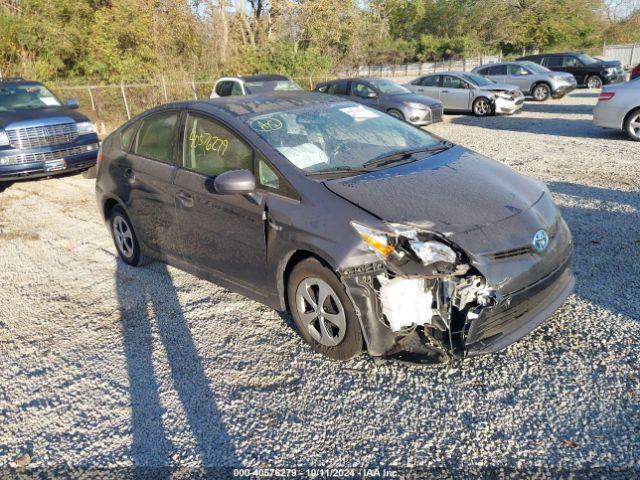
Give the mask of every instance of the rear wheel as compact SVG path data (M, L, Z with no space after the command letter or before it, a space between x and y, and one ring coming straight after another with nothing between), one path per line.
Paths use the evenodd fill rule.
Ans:
M362 331L354 307L343 286L335 274L316 259L305 259L295 266L290 275L287 288L289 307L296 326L304 340L316 351L331 358L339 360L347 360L361 353L363 342Z
M533 98L537 101L542 102L548 100L551 95L551 90L549 86L545 84L539 84L534 87L532 94Z
M124 262L132 266L140 266L145 262L145 258L142 254L141 249L134 230L128 216L120 206L115 206L110 213L110 223L112 236L117 250L120 257Z
M627 134L630 139L636 141L640 141L640 109L637 109L629 115L625 121L625 130Z
M475 100L472 107L474 115L480 117L489 116L492 112L492 108L491 103L488 99L484 97L480 97Z
M401 120L405 120L403 113L398 110L394 109L390 109L387 113L392 116Z
M590 89L601 89L603 85L602 79L598 76L596 75L592 75L594 76L589 76L586 81L586 86Z

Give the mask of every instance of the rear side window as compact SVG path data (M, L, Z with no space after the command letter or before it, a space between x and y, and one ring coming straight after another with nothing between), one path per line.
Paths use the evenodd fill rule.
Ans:
M563 65L563 57L557 56L559 57L547 57L546 60L546 66L551 67L562 67Z
M234 96L243 95L242 89L240 84L237 82L230 82L232 83L231 94L232 95Z
M489 68L489 75L507 75L507 70L508 70L506 65L496 65Z
M481 68L476 71L476 72L481 75L488 75L489 73L489 68Z
M217 84L215 90L217 95L218 95L222 97L226 96L230 96L232 93L233 83L235 83L236 82L226 81L222 81Z
M176 127L178 120L178 111L162 113L153 115L144 119L137 136L134 152L138 155L160 161L164 163L173 163L173 150Z
M423 77L421 85L423 86L430 87L437 87L439 84L440 75L435 75L431 76Z
M327 90L327 93L335 95L347 95L347 82L345 81L341 81L330 84Z
M136 132L139 125L139 121L128 127L122 131L121 136L121 140L122 150L129 151L132 144Z
M247 144L231 131L209 118L191 114L187 118L183 149L183 164L184 168L209 176L215 176L230 170L247 169L253 172L253 151Z

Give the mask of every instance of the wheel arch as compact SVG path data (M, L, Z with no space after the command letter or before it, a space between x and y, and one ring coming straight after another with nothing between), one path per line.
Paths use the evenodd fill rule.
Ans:
M278 269L277 286L280 308L281 311L288 311L289 309L287 294L287 286L289 277L294 267L304 260L311 258L315 259L328 268L335 272L335 270L331 264L321 255L308 249L298 249L288 253L282 260L279 265Z
M640 105L636 105L636 106L631 108L626 114L623 119L621 128L624 129L627 122L634 113L640 111Z

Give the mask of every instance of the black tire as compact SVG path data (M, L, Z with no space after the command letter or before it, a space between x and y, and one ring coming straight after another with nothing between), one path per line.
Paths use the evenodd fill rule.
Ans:
M601 78L597 75L590 75L592 76L588 76L585 80L585 86L587 86L587 88L594 89L601 89L603 85L603 82Z
M493 114L493 109L491 105L491 101L485 97L480 97L475 99L472 106L472 111L475 116L480 117L485 117Z
M640 124L640 108L631 112L626 118L624 124L624 130L630 140L636 141L640 141L640 128L636 127L635 124Z
M131 222L125 211L119 206L114 206L109 215L109 224L112 237L118 253L123 262L131 266L137 267L146 263L147 259L142 253L139 243ZM117 230L123 231L122 225L126 225L126 231L131 235L126 238L121 238L121 242L117 238ZM126 247L121 246L126 244Z
M390 109L386 112L390 115L394 117L404 121L405 119L404 114L400 111L396 109Z
M344 287L333 271L326 267L318 259L310 258L302 261L295 266L289 276L287 287L288 302L290 311L299 333L302 337L315 351L335 360L347 360L361 354L363 345L363 338L360 324L352 303L345 291ZM321 343L312 336L311 331L313 322L303 322L302 315L308 306L298 304L298 288L304 288L303 282L312 282L318 279L326 282L340 302L343 309L345 320L345 328L340 341L334 346L329 346ZM314 315L310 311L307 315ZM331 298L330 303L336 298Z
M548 84L543 83L539 83L533 88L532 92L532 96L536 101L541 102L547 101L551 95L551 89Z

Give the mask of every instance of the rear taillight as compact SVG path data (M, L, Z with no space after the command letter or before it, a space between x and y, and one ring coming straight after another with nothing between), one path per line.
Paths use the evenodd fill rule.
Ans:
M640 65L636 66L632 71L632 74L640 74Z
M97 158L97 163L99 163L101 162L103 158L102 147L100 147L98 151Z
M615 93L613 92L602 92L599 97L599 101L607 101L611 99L615 96Z

